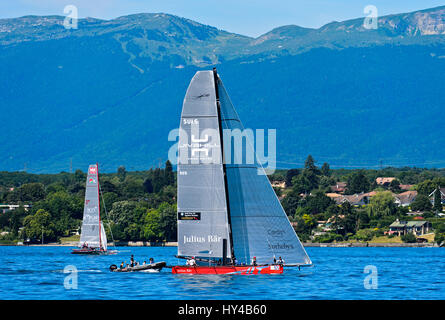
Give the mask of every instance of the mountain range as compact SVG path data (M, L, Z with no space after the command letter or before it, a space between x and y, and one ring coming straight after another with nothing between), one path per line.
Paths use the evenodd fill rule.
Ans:
M98 161L105 171L114 171L121 164L132 170L147 169L167 160L167 152L174 143L167 138L170 131L178 127L183 98L190 80L196 71L216 67L246 128L259 129L277 129L277 166L284 168L301 166L306 156L311 153L318 162L329 162L332 167L377 167L381 165L431 167L445 167L443 110L445 105L445 6L415 12L378 17L378 29L364 28L364 18L330 23L318 29L305 28L293 25L279 27L257 38L231 33L187 19L163 13L147 13L125 16L110 20L88 18L78 20L78 29L65 29L63 16L29 16L0 20L0 111L2 116L0 142L0 171L26 169L35 173L68 171L71 166L85 170L88 164Z

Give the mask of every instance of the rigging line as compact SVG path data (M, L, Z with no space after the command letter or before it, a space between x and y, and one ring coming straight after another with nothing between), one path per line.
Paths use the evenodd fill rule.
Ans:
M106 217L108 222L107 225L109 229L113 242L113 247L115 248L116 246L112 231L110 224L110 222L108 214L105 203L103 193L101 188L100 183L98 183L103 205Z

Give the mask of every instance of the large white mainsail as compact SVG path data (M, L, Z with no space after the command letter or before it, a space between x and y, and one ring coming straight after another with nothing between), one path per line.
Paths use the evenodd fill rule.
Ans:
M288 219L264 171L248 141L243 143L244 153L254 153L254 161L247 164L247 157L241 157L241 162L225 158L225 154L234 155L230 132L235 129L244 130L239 118L219 77L215 71L198 71L191 81L184 100L181 118L178 156L178 256L188 256L207 257L214 260L222 258L225 251L227 258L235 259L241 263L250 264L254 256L259 264L273 263L273 257L282 257L288 265L307 265L311 262Z
M212 71L200 71L194 76L189 86L184 100L181 118L178 151L179 158L178 173L178 256L194 256L203 258L216 259L222 259L223 239L229 240L229 231L223 168L221 154L221 142L219 132L219 125L213 77ZM230 258L230 243L229 243L226 257Z
M106 249L106 243L107 241L103 226L100 219L99 185L98 164L94 165L90 165L88 170L86 184L85 198L83 218L79 246L83 246L86 245L91 248Z

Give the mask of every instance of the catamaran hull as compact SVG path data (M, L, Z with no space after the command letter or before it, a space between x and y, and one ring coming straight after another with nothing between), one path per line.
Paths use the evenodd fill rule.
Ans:
M279 265L269 265L265 266L172 266L172 274L218 274L241 275L247 275L270 274L283 274L283 266Z
M116 251L105 251L93 250L77 249L73 249L71 252L71 254L91 255L108 255L115 254L118 252Z
M101 254L101 252L97 250L90 250L78 249L74 249L70 252L73 254L91 255L97 255Z

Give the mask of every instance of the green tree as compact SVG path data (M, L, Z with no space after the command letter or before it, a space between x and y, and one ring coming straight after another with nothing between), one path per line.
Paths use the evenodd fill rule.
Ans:
M291 187L292 185L292 180L294 177L299 175L299 170L297 169L290 169L286 171L285 183L286 187Z
M161 227L161 216L158 210L154 209L151 209L147 211L147 212L144 219L144 237L149 241L157 241L163 238L163 233Z
M392 193L389 191L379 191L372 197L368 206L368 212L370 216L382 217L383 216L389 216L394 214L396 210L396 207Z
M171 205L165 202L160 205L158 209L160 216L160 227L163 231L163 238L167 241L177 241L177 212L176 205Z
M310 193L313 190L318 188L320 171L315 165L315 161L310 154L305 161L305 166L300 175L296 176L292 179L293 189L297 194L303 193L306 194Z
M400 181L396 179L392 180L389 186L389 189L393 192L397 193L401 191L400 186Z
M122 182L126 179L127 173L126 168L123 166L119 166L117 171L117 175L120 181Z
M427 196L423 194L418 194L415 199L411 204L411 206L410 206L413 211L427 211L432 209L432 205L428 197L429 196Z
M77 169L74 174L74 181L77 183L84 184L86 180L87 176L85 173L78 169Z
M121 225L127 225L129 221L133 221L133 212L136 207L136 202L126 200L124 201L113 202L112 209L110 212L110 219L115 223Z
M445 244L445 223L443 222L442 222L434 225L434 230L435 236L434 241L440 246L444 246Z
M307 159L305 161L304 169L308 171L310 171L316 175L319 175L320 173L319 169L318 168L315 164L315 161L311 155L308 155Z
M150 178L146 178L143 184L144 190L147 193L153 193L154 189L153 190L153 185Z
M372 229L360 229L362 230L358 230L355 236L356 239L360 241L368 241L372 240L374 234Z
M23 202L35 202L44 199L46 195L45 189L43 184L39 183L27 183L16 189L7 196L7 201L12 203Z
M56 232L54 223L52 221L50 213L40 208L34 215L27 216L24 220L24 235L26 238L35 239L33 240L40 239L43 237L44 241L52 241L56 240Z
M101 189L104 194L107 193L113 193L118 194L118 190L116 186L112 181L108 180L105 180L103 178L100 184Z
M164 173L165 179L165 185L174 185L175 181L172 165L170 161L168 159L165 164L165 169Z
M139 197L143 196L144 192L145 192L142 179L136 177L128 176L125 180L121 185L122 193L125 198L130 199L136 199Z
M313 190L317 188L318 188L318 177L313 171L309 170L303 170L303 172L299 175L293 178L292 182L293 186L293 191L297 193L298 194L308 194Z
M83 200L76 196L70 194L64 191L57 191L59 192L52 193L47 196L45 200L37 202L33 206L33 210L36 211L40 209L43 209L51 214L56 230L56 236L63 236L68 230L78 227L78 220L82 219L83 213Z
M423 181L416 186L416 190L418 191L418 194L422 195L427 196L437 188L437 184L431 180L428 179L428 180Z
M353 172L352 174L348 176L347 181L346 194L352 194L364 192L368 192L370 188L370 183L363 170L359 170L361 171Z
M417 240L416 236L412 233L408 233L406 234L401 236L401 240L406 243L416 243L417 241Z
M329 164L325 162L325 164L324 162L321 168L321 174L325 176L330 176L331 172L330 173L330 168Z
M118 201L119 198L117 194L113 192L104 192L103 195L101 203L101 212L107 210L107 211L112 209L113 203Z
M318 190L314 192L314 195L310 195L305 198L306 205L309 209L312 214L316 214L324 212L328 207L334 203L333 200L326 196L322 191Z
M162 190L162 189L164 185L164 180L163 175L160 168L156 168L156 169L152 171L152 177L151 181L153 186L153 192L156 193L157 193Z
M307 214L304 214L302 217L303 220L305 225L309 228L311 229L315 227L317 223L316 223L315 219L311 216Z
M299 204L300 199L301 199L299 195L291 190L281 201L282 206L288 216L293 216Z

